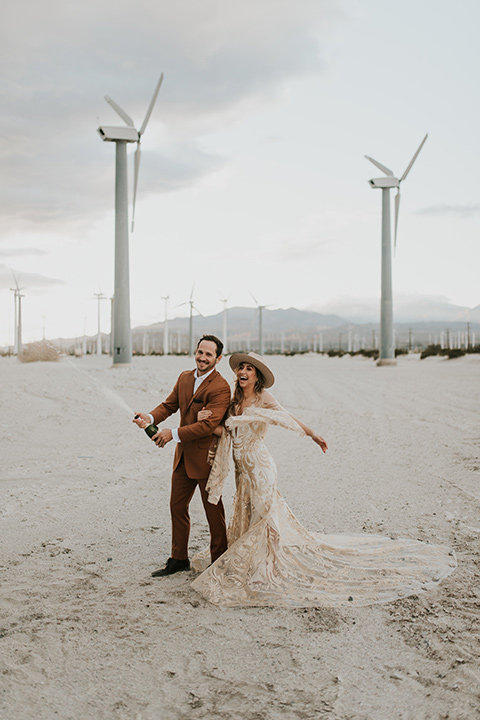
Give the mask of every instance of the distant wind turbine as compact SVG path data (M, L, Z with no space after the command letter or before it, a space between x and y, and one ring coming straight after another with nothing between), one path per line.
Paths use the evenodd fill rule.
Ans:
M407 176L410 171L428 136L426 134L400 179L396 178L391 170L367 155L365 157L384 173L385 177L377 178L369 180L371 187L382 189L382 251L381 294L380 345L378 365L395 365L395 347L393 325L392 273L391 236L390 203L390 189L397 187L397 192L395 199L394 237L394 243L396 248L396 242L400 201L400 184Z
M20 294L23 288L19 288L17 277L15 275L12 270L15 283L15 288L10 288L14 293L14 355L20 355L23 349L22 342L22 323L21 300L24 295Z
M164 355L168 355L169 351L169 342L168 319L168 304L169 296L163 296L162 298L165 302L165 317L164 326L163 347L163 351Z
M221 300L223 304L222 321L222 333L223 353L225 356L228 352L228 337L227 330L228 312L227 305L229 297Z
M96 355L102 355L102 350L101 327L101 300L107 299L101 291L98 293L94 293L94 295L97 299L98 306L97 311L97 346Z
M134 223L136 197L141 153L140 144L159 92L163 79L162 73L156 87L144 120L139 131L135 127L133 121L127 113L109 97L105 96L107 101L124 121L128 127L99 126L98 131L104 141L116 143L115 215L115 278L114 301L115 305L113 331L113 365L119 365L131 363L132 357L132 345L130 321L129 262L128 205L127 160L126 143L137 143L135 157L132 219L132 232Z
M269 306L265 305L260 305L252 293L249 292L257 306L259 315L259 341L258 339L259 354L262 355L264 354L264 347L263 324L263 310Z
M17 288L9 288L14 294L14 344L13 351L14 355L18 355L18 299Z
M193 299L193 295L195 284L195 282L192 287L190 298L188 302L182 303L175 307L179 307L189 304L189 356L194 356L193 331L193 312L194 310L203 317L202 313L195 307Z

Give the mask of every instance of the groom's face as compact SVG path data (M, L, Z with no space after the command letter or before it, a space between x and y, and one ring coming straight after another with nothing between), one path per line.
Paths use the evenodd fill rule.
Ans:
M215 343L211 341L202 340L199 344L196 351L195 358L198 375L200 376L212 370L220 360L221 356L217 357L216 352L217 348Z

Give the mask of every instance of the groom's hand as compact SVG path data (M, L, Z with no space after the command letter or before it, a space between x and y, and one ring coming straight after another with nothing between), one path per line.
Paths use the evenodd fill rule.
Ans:
M152 439L158 447L165 447L166 444L172 440L172 431L166 428L161 430L152 437Z
M147 414L138 412L136 412L132 421L134 423L139 427L144 430L150 423L150 418Z

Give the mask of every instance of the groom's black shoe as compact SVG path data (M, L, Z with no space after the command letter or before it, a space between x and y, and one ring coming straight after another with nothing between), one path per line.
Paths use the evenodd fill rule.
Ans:
M189 559L183 560L178 560L173 558L169 558L164 568L160 569L151 573L152 577L167 576L175 573L181 571L190 570L190 563Z

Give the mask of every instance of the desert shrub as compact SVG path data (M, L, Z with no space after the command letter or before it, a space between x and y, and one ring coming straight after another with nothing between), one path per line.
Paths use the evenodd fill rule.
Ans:
M58 361L61 353L55 346L45 341L39 341L41 342L31 343L25 346L18 359L23 363L41 361Z
M443 348L443 350L439 344L432 344L422 351L420 358L421 359L431 356L446 356L450 359L461 357L465 355L467 351L462 348Z
M432 344L427 346L422 352L420 356L420 360L430 356L436 356L441 354L442 350L441 351L441 346L438 344Z
M365 357L374 359L375 360L379 357L379 353L378 349L360 349L357 354Z
M441 351L441 355L445 355L452 359L464 356L466 353L465 349L460 348L450 349L448 348Z

